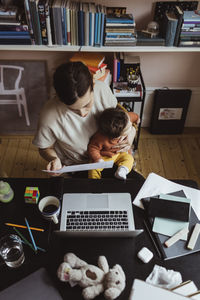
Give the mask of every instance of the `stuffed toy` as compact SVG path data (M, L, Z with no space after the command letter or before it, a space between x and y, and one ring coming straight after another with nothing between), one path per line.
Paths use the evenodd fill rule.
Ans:
M98 267L93 265L88 264L84 261L78 258L75 254L71 253L67 253L64 257L64 261L59 267L57 273L59 279L64 282L69 282L72 287L77 284L83 288L82 295L85 300L93 299L101 293L104 292L105 299L116 299L121 293L125 287L125 280L126 280L124 272L121 266L117 264L110 270L107 260L105 256L99 256L98 261Z

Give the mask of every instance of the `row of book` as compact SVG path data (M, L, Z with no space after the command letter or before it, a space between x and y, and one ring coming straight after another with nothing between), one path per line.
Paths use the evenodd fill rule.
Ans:
M200 10L184 11L177 5L171 10L165 12L161 25L161 33L165 40L165 46L178 46L182 47L195 46L195 47L200 46Z
M136 32L135 28L136 24L135 25L135 20L132 14L122 13L118 14L107 14L106 18L105 27L105 41L104 45L107 46L135 46L136 44Z
M75 52L71 58L70 57L70 61L74 62L78 61L82 61L88 68L92 76L94 81L97 80L98 80L102 81L106 83L110 86L111 80L111 76L110 71L107 67L107 65L105 62L105 58L104 54L100 53L88 52Z
M186 47L191 46L195 47L200 46L200 10L198 11L185 11L184 13L183 22L180 34L180 39L179 46Z
M6 8L2 6L0 6L0 44L31 44L31 39L28 26L26 25L21 25L21 23L19 19L19 15L18 8L14 6L9 7L9 9Z
M105 13L105 6L99 5L94 3L76 2L71 2L67 0L41 0L37 1L29 0L25 0L25 9L27 21L32 37L32 44L41 45L59 45L102 46L103 44L104 23Z

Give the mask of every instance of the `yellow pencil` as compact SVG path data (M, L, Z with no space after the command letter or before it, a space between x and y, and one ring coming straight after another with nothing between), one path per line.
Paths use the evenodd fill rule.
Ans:
M14 224L10 223L5 223L5 225L10 226L22 228L26 228L27 230L27 226ZM42 231L43 233L44 229L32 227L30 227L31 230Z

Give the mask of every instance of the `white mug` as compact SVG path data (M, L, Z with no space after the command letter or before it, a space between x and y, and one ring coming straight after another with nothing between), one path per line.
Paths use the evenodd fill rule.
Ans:
M58 222L58 216L60 212L60 203L59 199L53 196L47 196L43 198L39 201L38 207L43 217L47 220L53 220L53 221L56 225Z

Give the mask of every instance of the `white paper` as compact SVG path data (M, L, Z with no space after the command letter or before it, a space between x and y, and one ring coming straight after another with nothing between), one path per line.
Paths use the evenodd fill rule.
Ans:
M106 161L95 163L83 164L75 165L65 166L62 168L58 170L54 171L42 170L42 171L50 173L56 173L60 174L64 173L73 172L89 170L96 169L101 169L112 168L114 163L114 161L110 160L112 161Z
M184 186L185 185L178 184L164 178L154 173L150 173L144 183L134 200L133 203L137 206L144 208L141 201L142 198L158 195L162 193L166 194L169 193L177 192L178 191L183 190L187 198L191 199L191 204L198 218L200 219L200 190Z
M161 300L159 299L166 300L187 300L188 298L184 296L178 294L166 289L152 285L140 280L136 279L135 279L133 284L132 291L131 295L129 296L129 300L141 300L146 299Z

